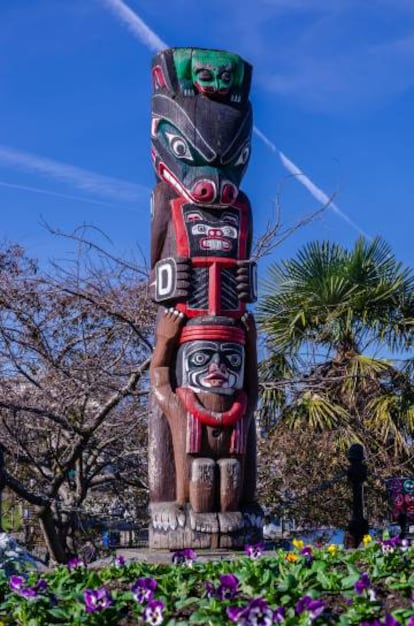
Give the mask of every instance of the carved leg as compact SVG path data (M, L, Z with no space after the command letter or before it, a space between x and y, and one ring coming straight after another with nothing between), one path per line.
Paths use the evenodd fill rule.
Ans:
M256 460L256 427L255 420L251 419L248 431L246 453L243 457L242 464L242 481L241 500L242 504L247 506L252 504L255 502L256 490L256 477L257 473Z
M215 511L216 488L216 465L215 461L209 458L193 458L191 465L190 496L190 501L192 508L195 513L204 513Z
M235 511L239 510L241 487L241 466L239 460L235 458L225 458L218 461L220 476L220 508L221 512Z
M148 469L150 496L150 502L163 502L174 501L176 496L176 480L173 448L170 428L166 418L156 401L152 393L150 396L150 406L148 450Z
M181 505L186 504L189 500L189 468L188 464L189 460L186 451L186 431L185 420L181 414L178 418L174 417L170 417L169 421L174 453L174 459L176 479L176 502Z

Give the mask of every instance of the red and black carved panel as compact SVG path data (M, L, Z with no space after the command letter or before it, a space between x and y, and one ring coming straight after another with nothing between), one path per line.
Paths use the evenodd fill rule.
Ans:
M393 521L400 522L403 518L410 524L414 523L414 476L409 477L388 479L386 483L388 495L391 507L391 516Z
M160 528L167 523L176 531L182 510L190 511L192 532L228 533L243 528L243 512L254 505L255 467L255 438L253 413L257 396L257 365L254 321L246 306L256 299L256 265L250 258L252 235L252 213L249 200L240 188L250 157L253 118L249 95L252 67L236 54L218 50L176 48L163 51L153 59L152 84L151 156L157 180L152 199L151 266L151 291L153 299L160 305L151 370L154 406L150 427L151 504L162 508L152 510L153 528ZM171 473L175 474L175 489L163 488L171 483Z

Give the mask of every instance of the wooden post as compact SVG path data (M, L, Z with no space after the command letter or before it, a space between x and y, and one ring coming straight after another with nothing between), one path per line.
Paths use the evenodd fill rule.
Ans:
M256 300L256 263L251 257L253 215L249 200L240 188L250 157L253 120L249 95L252 67L238 55L227 51L195 48L170 48L154 56L152 68L152 92L151 155L157 180L152 197L150 295L160 307L156 324L156 343L151 365L152 400L149 421L149 464L151 517L149 543L152 548L238 547L253 530L260 534L263 513L255 500L256 472L256 441L254 415L258 390L255 322L247 306Z
M367 468L364 462L364 450L362 444L352 444L349 449L348 454L348 459L350 463L347 472L348 482L352 489L352 511L351 518L348 525L345 541L346 548L357 548L361 542L364 535L368 534L368 522L365 516L364 486L363 484L367 478Z

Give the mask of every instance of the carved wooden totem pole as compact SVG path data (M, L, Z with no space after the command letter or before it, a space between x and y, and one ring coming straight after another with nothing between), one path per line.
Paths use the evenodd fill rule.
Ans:
M177 549L188 547L237 547L260 536L262 520L261 508L255 503L256 447L254 414L257 398L257 368L255 323L245 306L256 299L256 266L249 259L252 235L252 219L250 203L239 187L249 161L252 126L252 110L248 99L252 67L237 55L222 51L185 48L163 50L154 58L152 69L153 90L151 135L153 163L157 180L152 199L151 278L152 298L160 305L156 329L156 344L151 366L152 402L149 436L149 466L151 511L150 547Z

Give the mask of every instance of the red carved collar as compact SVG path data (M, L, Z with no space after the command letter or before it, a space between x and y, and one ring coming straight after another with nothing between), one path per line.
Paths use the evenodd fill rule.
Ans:
M238 390L235 395L235 399L230 409L223 412L217 412L211 411L203 407L193 391L186 387L177 387L176 392L188 412L190 412L197 420L206 425L227 427L233 425L245 415L247 407L247 398L246 393L242 390Z

